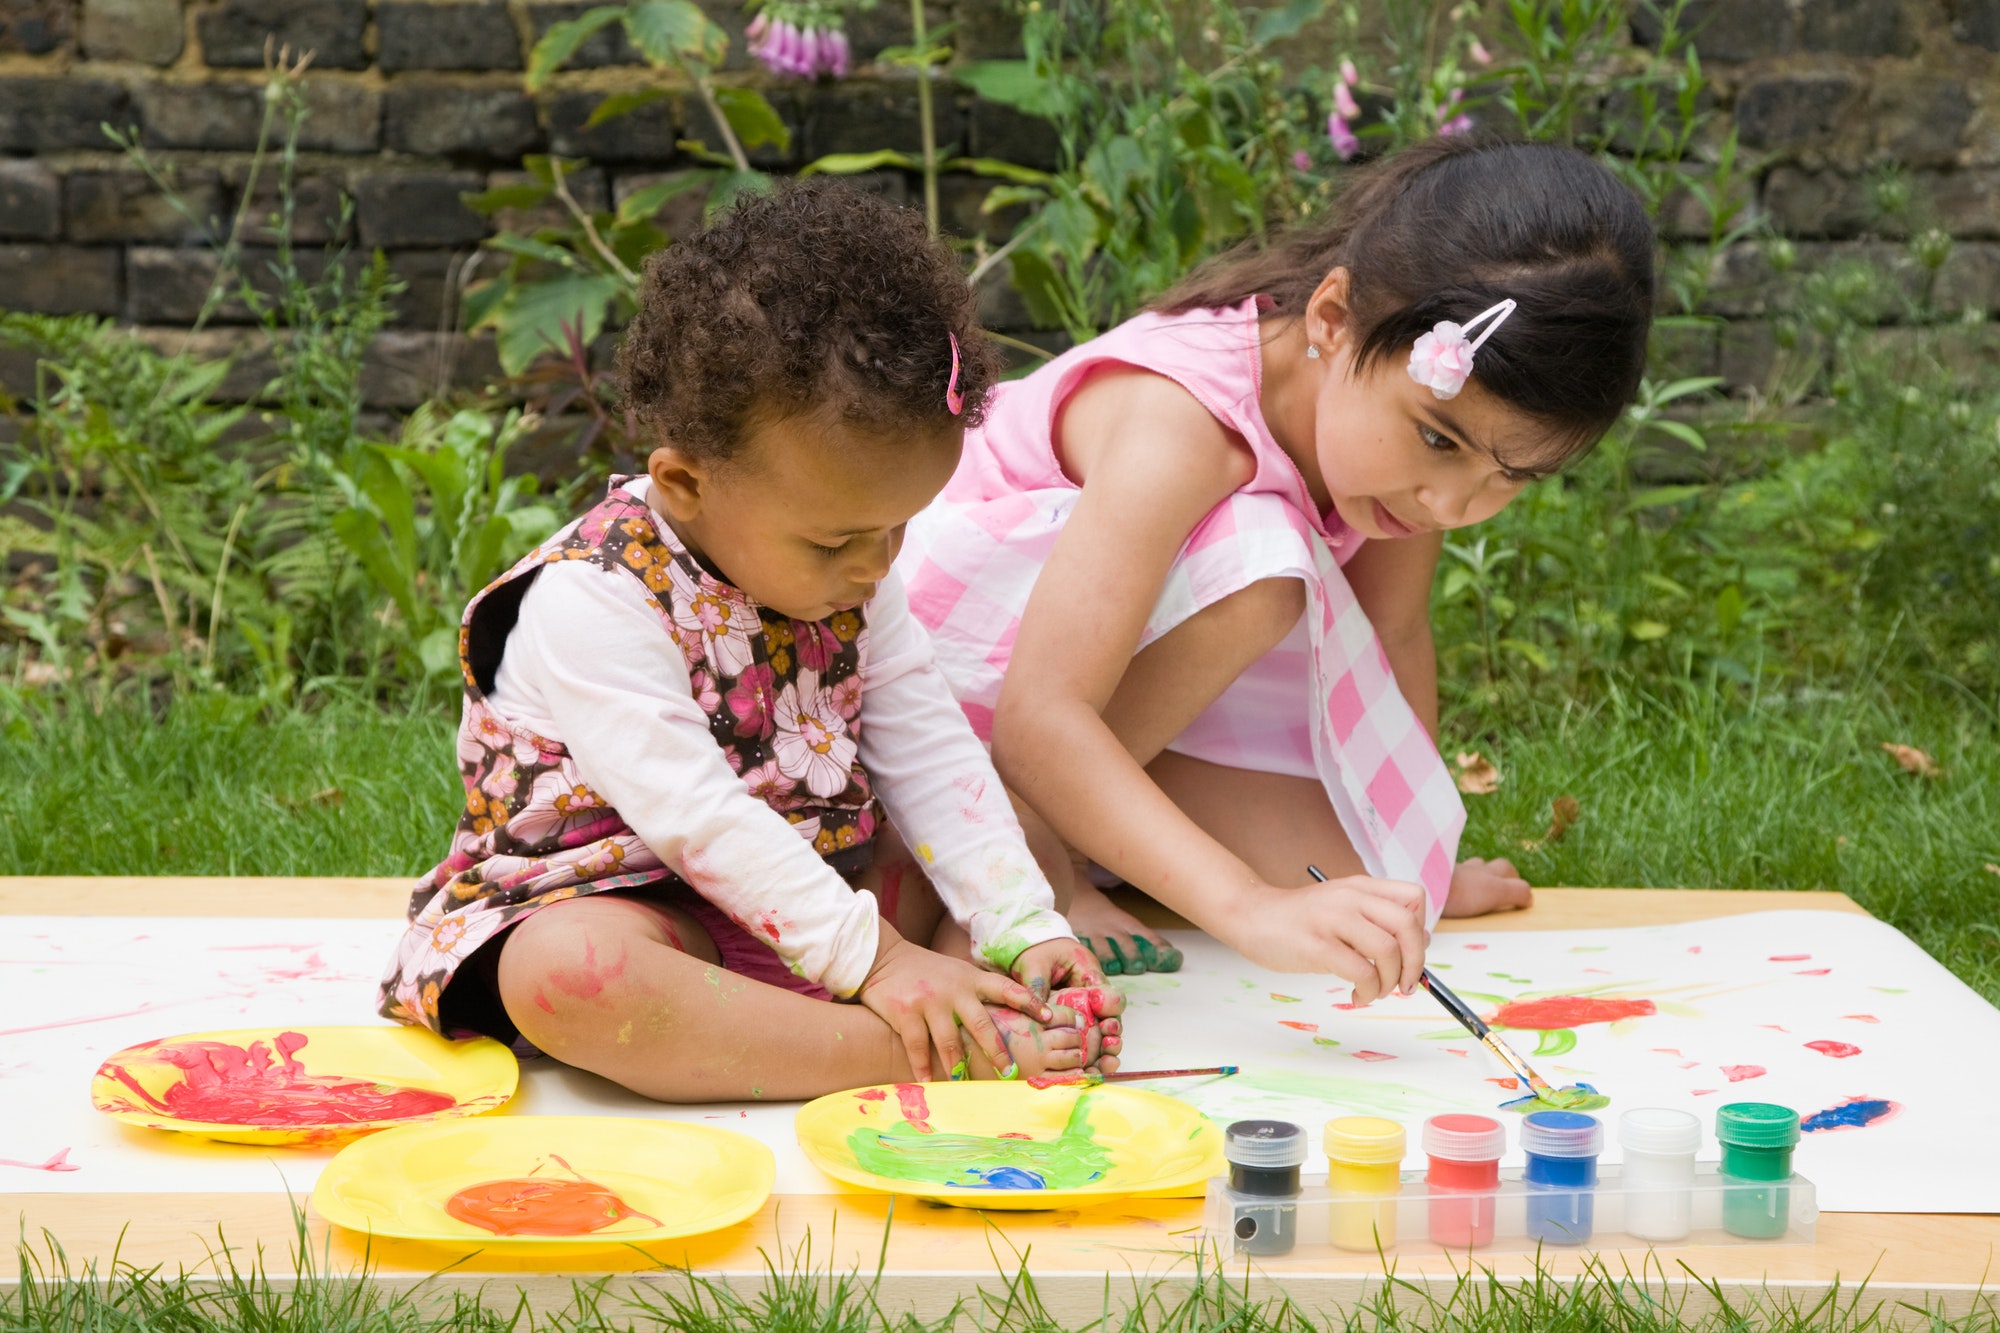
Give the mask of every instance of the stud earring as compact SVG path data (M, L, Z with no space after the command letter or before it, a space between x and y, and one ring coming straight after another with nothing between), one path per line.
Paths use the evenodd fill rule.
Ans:
M1308 359L1321 359L1321 352L1316 344L1309 344L1308 349L1306 354Z

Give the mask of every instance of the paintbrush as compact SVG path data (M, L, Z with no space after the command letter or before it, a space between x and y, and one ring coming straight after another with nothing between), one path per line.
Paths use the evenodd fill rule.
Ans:
M1077 1071L1060 1074L1030 1076L1025 1081L1038 1088L1057 1086L1094 1086L1101 1083L1196 1077L1228 1077L1239 1072L1239 1066L1224 1065L1211 1067L1151 1070L1118 1071L1107 1075Z
M1574 1093L1554 1088L1539 1075L1459 997L1426 967L1419 978L1420 985L1434 998L1470 1033L1506 1065L1536 1097L1552 1105L1560 1106L1574 1099ZM1327 882L1327 877L1314 866L1308 865L1308 873L1318 882Z

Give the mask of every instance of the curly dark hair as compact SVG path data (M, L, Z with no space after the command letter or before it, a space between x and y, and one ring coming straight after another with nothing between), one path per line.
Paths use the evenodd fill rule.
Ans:
M638 307L619 354L625 394L639 419L667 443L696 458L720 461L732 457L754 420L810 414L882 437L928 438L951 426L977 426L1001 365L997 350L976 324L975 297L951 251L927 235L922 215L835 179L780 180L772 191L744 197L703 230L657 254L647 268ZM946 406L954 335L960 348L964 413L954 418Z

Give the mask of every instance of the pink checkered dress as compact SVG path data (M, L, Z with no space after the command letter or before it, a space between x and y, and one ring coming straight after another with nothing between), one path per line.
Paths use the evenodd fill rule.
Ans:
M999 390L983 428L969 433L958 470L939 500L912 522L899 564L914 612L934 636L937 658L978 734L990 741L993 712L1029 592L1080 492L1059 466L1052 445L1056 416L1069 394L1096 370L1129 365L1175 379L1249 447L1258 463L1256 475L1197 524L1172 568L1141 639L1142 647L1217 600L1266 578L1298 578L1308 587L1309 605L1299 630L1241 678L1170 747L1220 764L1316 776L1370 874L1424 885L1433 924L1444 904L1466 814L1438 751L1395 683L1387 655L1340 569L1364 540L1336 516L1317 514L1301 475L1272 436L1260 410L1260 297L1231 309L1142 315Z

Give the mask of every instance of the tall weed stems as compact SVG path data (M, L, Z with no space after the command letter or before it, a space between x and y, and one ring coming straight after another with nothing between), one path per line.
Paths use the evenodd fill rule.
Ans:
M29 402L5 404L20 424L22 448L0 482L0 500L16 500L27 516L0 517L0 539L33 558L0 598L0 616L18 648L5 658L11 689L63 680L100 702L117 689L245 690L280 708L335 690L370 695L456 679L454 624L465 597L557 523L554 509L530 502L534 479L504 474L505 452L523 430L518 414L418 412L391 445L363 413L363 381L371 342L389 324L399 287L381 258L295 247L297 144L306 113L300 78L308 62L279 53L268 68L263 118L242 201L225 228L195 215L175 188L171 172L131 138L111 136L169 198L207 232L217 271L194 328L165 351L95 318L0 314L0 339L36 355L37 385ZM208 322L229 302L248 313L255 341L226 356L203 355ZM250 237L275 244L260 272L246 266ZM275 212L257 216L262 177L274 171ZM217 402L227 379L255 408Z

